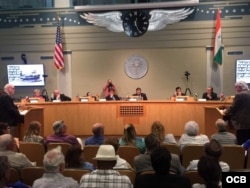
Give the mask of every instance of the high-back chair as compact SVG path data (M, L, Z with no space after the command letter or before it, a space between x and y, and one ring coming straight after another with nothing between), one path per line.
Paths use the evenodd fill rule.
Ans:
M184 176L188 178L190 180L191 184L192 185L196 183L204 184L205 183L204 179L200 176L197 170L189 170L191 171L186 171L184 174Z
M186 169L190 163L190 161L195 160L199 160L202 155L204 155L204 145L199 145L201 144L197 145L193 144L191 145L187 145L183 147L182 152L182 164Z
M83 152L84 156L84 161L86 161L92 163L96 168L97 162L96 164L96 160L93 159L96 155L99 148L99 146L97 145L86 145L84 148Z
M20 170L21 177L24 184L32 186L34 181L37 179L41 178L43 175L43 174L45 171L43 167L25 167Z
M133 185L135 186L135 181L136 175L135 171L134 171L130 169L116 169L116 171L117 171L122 175L127 175L125 176L129 177L130 180Z
M119 156L127 161L130 165L130 166L134 168L134 157L140 154L140 150L137 147L133 146L120 146L117 153L118 153Z
M245 160L245 150L242 146L238 145L223 145L222 148L222 156L220 157L220 161L226 162L229 165L230 169L230 170L237 169L242 169L244 168Z
M14 168L10 168L10 177L9 175L8 183L13 183L21 180L20 176L20 172L16 169Z
M162 144L161 145L161 146L166 147L170 153L175 154L177 154L179 157L181 154L180 147L176 144L164 143Z
M63 175L67 177L71 177L80 183L81 177L85 174L87 174L91 172L90 170L84 169L77 169L69 168L65 168L63 172Z
M47 146L47 151L51 150L52 149L58 147L56 146L61 146L61 150L64 155L65 156L68 150L72 145L68 143L58 143L60 142L56 143L57 142L53 143L49 143Z
M22 153L26 155L28 159L32 162L36 162L37 166L43 166L43 158L45 153L45 149L44 145L40 143L28 142L20 142L19 145L19 149L20 153Z

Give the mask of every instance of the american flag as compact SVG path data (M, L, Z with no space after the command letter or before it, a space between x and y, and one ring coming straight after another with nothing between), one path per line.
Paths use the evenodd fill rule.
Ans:
M60 70L60 69L64 68L64 63L63 50L62 46L61 33L60 23L58 19L57 26L56 39L55 43L54 58L54 64L56 68L56 69Z

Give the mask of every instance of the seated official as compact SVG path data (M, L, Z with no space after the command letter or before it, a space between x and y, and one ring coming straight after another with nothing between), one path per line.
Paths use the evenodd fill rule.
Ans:
M207 92L203 93L202 98L208 100L219 100L218 95L217 97L217 93L213 92L213 86L212 88L211 86L207 88Z
M96 100L96 96L94 96L91 92L87 92L86 95L87 97L92 98L95 100Z
M180 96L185 96L185 93L182 93L182 91L181 87L177 86L179 87L176 87L175 92L173 95L173 97Z
M38 89L34 89L33 94L33 96L31 97L38 98L44 99L44 98L41 94L40 90Z
M143 99L144 100L148 100L146 94L141 92L141 88L137 87L139 88L136 88L136 93L132 95L134 96L137 96Z
M116 95L114 90L112 88L109 92L108 96L106 96L106 100L110 101L111 100L119 100L121 99L117 96L119 95Z
M52 96L51 97L51 101L55 100L64 101L71 101L71 98L65 95L60 93L60 91L56 89L55 91L54 89Z

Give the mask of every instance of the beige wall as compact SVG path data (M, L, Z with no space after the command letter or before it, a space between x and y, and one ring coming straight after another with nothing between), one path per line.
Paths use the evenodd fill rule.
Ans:
M144 36L137 38L129 38L123 33L114 33L110 32L105 29L94 26L73 26L63 28L63 36L64 50L72 51L72 97L78 94L83 96L88 90L94 93L101 93L104 85L107 79L111 78L117 87L118 95L123 96L134 93L136 87L140 86L150 99L165 99L171 96L176 86L181 86L184 91L187 86L186 78L183 73L187 70L191 73L189 85L193 93L197 93L201 94L207 88L207 62L207 52L206 48L213 46L214 29L215 21L199 21L195 22L182 22L171 25L163 30L156 32L147 32ZM7 81L6 68L6 64L17 63L22 63L21 58L21 53L25 53L29 63L44 63L46 72L49 76L46 80L46 88L50 96L53 89L57 88L57 75L53 64L53 60L41 60L40 56L53 56L55 32L55 27L38 27L35 28L1 29L0 34L1 45L0 50L0 56L14 56L14 61L0 61L0 85L2 88ZM233 86L235 79L235 59L250 59L250 27L249 16L245 16L243 20L222 20L222 33L224 48L223 74L222 81L224 86L218 86L223 92L227 95L235 94ZM124 71L124 63L129 56L135 54L142 55L147 59L149 67L148 73L143 78L136 80L127 77ZM23 97L27 95L31 95L33 88L27 87L20 87L16 89L16 97ZM243 55L236 55L230 56L226 53L230 51L243 51Z

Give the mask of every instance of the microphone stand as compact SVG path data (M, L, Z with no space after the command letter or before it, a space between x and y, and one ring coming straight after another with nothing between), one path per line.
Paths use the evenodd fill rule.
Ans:
M189 92L189 96L192 96L192 93L189 87L188 86L189 86L188 81L188 76L191 74L187 71L185 71L184 75L186 76L187 84L187 87L185 91L185 94L186 96L188 91Z

